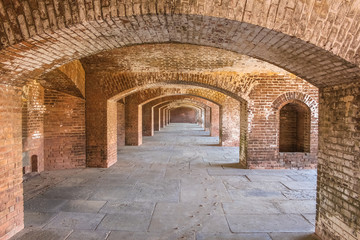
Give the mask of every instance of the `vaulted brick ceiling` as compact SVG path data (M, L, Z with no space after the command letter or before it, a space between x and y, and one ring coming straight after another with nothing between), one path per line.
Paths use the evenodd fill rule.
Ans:
M253 1L148 1L135 2L131 1L109 1L91 0L86 2L80 1L0 1L0 16L1 20L0 33L1 44L0 61L1 82L20 85L29 78L38 78L42 73L56 68L68 62L108 50L136 44L177 42L216 47L261 59L285 69L309 81L317 86L322 86L357 81L360 75L358 51L360 42L359 19L359 1L280 1L272 3L268 1L257 2Z

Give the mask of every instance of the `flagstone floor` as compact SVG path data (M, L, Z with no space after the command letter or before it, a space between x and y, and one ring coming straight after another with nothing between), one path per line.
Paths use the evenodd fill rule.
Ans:
M160 132L156 132L154 137L144 137L144 145L137 147L126 146L119 149L118 162L108 169L97 169L93 168L44 172L24 182L25 214L25 229L11 239L32 240L44 240L105 239L112 240L127 239L140 240L144 239L155 240L161 239L234 240L313 240L318 238L313 236L316 204L316 170L251 170L235 168L238 157L238 148L216 146L218 140L195 124L171 124Z

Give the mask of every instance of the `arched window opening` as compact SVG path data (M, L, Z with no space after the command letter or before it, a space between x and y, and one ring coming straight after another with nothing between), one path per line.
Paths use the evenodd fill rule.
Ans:
M33 155L31 158L31 166L32 172L38 172L38 157L37 155Z
M310 152L310 109L304 104L300 102L291 102L282 107L280 111L280 131L279 152Z

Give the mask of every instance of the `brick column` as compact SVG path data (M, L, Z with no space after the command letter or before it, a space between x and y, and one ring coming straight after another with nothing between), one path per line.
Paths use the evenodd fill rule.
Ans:
M153 123L153 127L154 131L160 131L160 127L159 108L158 106L154 106L156 107L152 107L153 113L154 122Z
M210 107L206 107L205 110L205 123L204 130L206 131L210 131L211 127L211 109Z
M159 108L159 113L160 125L160 129L165 127L166 126L165 123L165 111L164 113L165 106L163 106Z
M121 101L120 100L117 104L117 146L120 147L125 146L125 104Z
M135 97L128 96L130 97L126 97L125 104L125 141L126 145L138 146L142 144L142 107L138 105L136 99L133 98Z
M222 107L221 118L222 123L221 126L221 137L220 142L222 146L239 146L240 134L240 102L230 97L226 97L226 100L225 105L224 103Z
M315 233L323 239L337 239L358 240L360 235L359 221L360 191L359 184L360 162L360 83L323 88L325 89L320 89L319 114L319 142L318 165L317 219Z
M168 108L165 108L164 111L164 119L165 117L164 122L164 126L167 126L168 124L168 114L169 116L168 112Z
M0 212L1 216L0 227L0 239L8 239L21 230L24 226L23 192L22 179L22 139L21 92L21 88L5 85L0 85L0 117L1 121L0 128L0 152L1 176L0 200L1 204Z
M143 136L153 136L154 132L154 115L153 108L150 104L146 104L142 106L142 128L143 126L142 132Z

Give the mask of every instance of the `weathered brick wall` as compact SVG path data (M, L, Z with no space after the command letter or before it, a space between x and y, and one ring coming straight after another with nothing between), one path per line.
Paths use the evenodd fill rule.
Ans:
M170 122L173 123L197 123L197 113L195 109L194 108L186 107L179 107L170 110L170 117L171 115Z
M251 168L316 168L316 162L318 138L317 129L318 131L318 111L317 107L318 99L318 89L305 81L290 75L264 75L253 76L257 84L253 89L249 96L249 118L248 155L247 165ZM310 122L310 142L309 153L283 153L279 152L280 129L280 111L283 106L290 102L298 101L303 104L309 107L311 111Z
M21 101L22 93L21 88L10 86L0 84L0 117L1 121L0 128L0 163L1 167L0 182L0 214L1 218L0 223L0 239L7 239L22 229L24 225L23 200L22 175L22 119L22 99Z
M74 96L51 90L45 89L45 98L44 102L46 110L44 117L44 140L45 170L51 170L77 168L82 168L86 166L86 153L85 149L86 145L85 138L85 100Z
M44 125L43 127L45 109L44 102L44 90L42 86L35 81L30 82L22 88L22 130L23 156L22 160L23 164L23 172L28 173L34 171L40 172L44 170Z
M317 214L316 233L323 239L336 240L334 239L349 240L358 240L360 237L360 173L360 84L357 83L320 89L319 134L318 175Z

